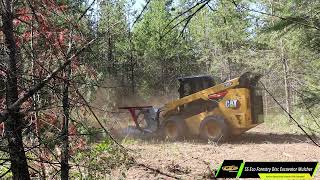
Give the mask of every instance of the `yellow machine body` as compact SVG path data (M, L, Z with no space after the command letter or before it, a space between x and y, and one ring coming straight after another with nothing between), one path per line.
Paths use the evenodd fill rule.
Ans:
M190 134L198 135L200 130L200 126L201 122L209 116L219 116L223 118L229 129L229 133L235 135L242 133L254 127L263 122L263 118L259 115L258 119L253 119L252 110L253 106L250 93L250 88L239 87L240 83L240 78L236 78L231 80L230 80L211 87L195 93L173 101L166 104L163 108L161 123L165 123L169 116L173 116L181 111L181 107L189 103L200 100L208 103L205 104L215 103L218 105L214 108L208 108L204 107L202 112L197 113L189 117L183 118ZM227 94L223 97L217 101L210 99L210 95L221 92L223 91Z

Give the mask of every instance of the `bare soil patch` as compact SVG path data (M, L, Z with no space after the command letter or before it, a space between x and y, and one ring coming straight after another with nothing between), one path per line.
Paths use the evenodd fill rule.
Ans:
M226 159L241 159L247 161L320 161L320 149L310 142L305 135L299 134L287 134L274 132L264 125L261 125L241 135L221 143L212 143L202 142L196 139L174 142L167 142L160 139L135 139L130 143L126 143L125 147L130 148L137 162L170 175L183 179L210 179L214 170ZM127 179L173 179L142 166L133 166L125 173ZM315 177L320 178L319 171Z

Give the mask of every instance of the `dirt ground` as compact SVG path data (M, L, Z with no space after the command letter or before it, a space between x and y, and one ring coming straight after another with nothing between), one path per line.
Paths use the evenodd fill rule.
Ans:
M131 142L123 144L128 148L131 149L136 161L154 169L150 170L142 165L138 166L134 166L127 170L126 175L126 179L174 179L167 176L171 176L183 179L209 179L212 174L225 159L237 159L247 161L320 161L320 148L312 144L304 135L298 134L287 134L274 132L269 128L262 124L240 136L222 143L213 143L201 142L197 140L188 140L177 142L168 142L154 139L150 140L133 139ZM318 170L316 179L320 179L320 174Z

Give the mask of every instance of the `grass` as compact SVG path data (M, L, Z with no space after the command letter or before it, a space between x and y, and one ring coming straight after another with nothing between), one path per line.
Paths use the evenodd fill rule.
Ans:
M283 114L273 114L271 115L265 116L265 122L266 126L278 132L285 133L292 133L303 134L304 132L300 129L296 123L287 116ZM320 129L314 119L305 115L306 114L298 113L294 113L293 116L294 118L301 127L307 132L311 134L313 133L317 135L320 135Z

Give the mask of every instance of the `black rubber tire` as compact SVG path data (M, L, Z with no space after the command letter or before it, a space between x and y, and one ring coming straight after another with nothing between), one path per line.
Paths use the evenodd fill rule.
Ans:
M200 133L200 137L205 140L217 142L218 141L226 139L226 138L228 135L228 127L224 120L224 118L220 116L208 116L201 122L199 131Z
M165 120L162 128L163 132L163 136L168 140L172 141L176 140L180 140L184 138L187 133L187 127L185 123L184 119L178 116L172 116Z

